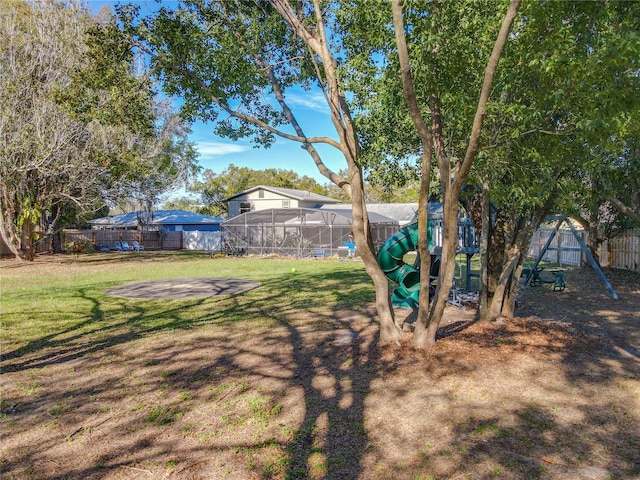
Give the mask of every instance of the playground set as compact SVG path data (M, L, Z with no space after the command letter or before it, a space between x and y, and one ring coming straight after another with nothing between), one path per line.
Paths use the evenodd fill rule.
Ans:
M404 227L386 241L378 252L378 262L386 276L397 285L392 294L392 305L400 307L416 308L418 304L420 285L420 257L416 257L411 266L405 260L406 255L417 250L419 232L417 222ZM464 254L466 258L466 265L456 265L461 275L457 278L462 281L462 268L465 272L466 290L470 290L471 278L478 275L471 272L471 258L479 252L474 228L469 218L463 218L458 220L458 242L457 255ZM442 218L428 220L428 244L432 260L430 270L430 293L434 293L440 267ZM456 289L452 288L453 296L452 300L456 301Z
M387 277L398 286L392 291L392 305L400 307L417 308L420 288L420 260L418 256L410 266L405 259L406 255L417 250L419 232L417 223L413 223L398 231L385 242L378 252L378 262ZM555 221L556 225L531 267L523 269L524 285L539 287L545 284L551 284L554 292L565 291L566 285L562 263L558 268L548 269L539 265L545 254L554 249L551 244L562 224L566 223L578 242L579 248L563 247L563 251L579 251L583 253L602 281L613 299L617 300L618 296L568 217L564 216L549 217L548 221ZM479 252L478 243L474 228L469 219L464 217L458 220L458 242L457 255L464 254L466 258L466 265L456 265L460 268L465 267L466 290L471 291L471 278L478 275L471 272L471 258ZM442 218L428 220L428 243L430 252L433 257L430 270L430 295L434 293L440 266L441 238L437 234L442 231ZM456 286L452 285L452 296L454 305L457 291ZM461 274L457 279L462 280ZM552 276L547 276L547 271Z

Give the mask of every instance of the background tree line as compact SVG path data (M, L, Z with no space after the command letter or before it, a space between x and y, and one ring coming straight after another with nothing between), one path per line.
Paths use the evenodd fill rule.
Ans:
M18 258L33 259L33 242L47 233L54 236L54 250L61 250L59 231L64 225L73 225L98 211L103 212L124 201L133 201L149 209L164 192L182 184L197 171L196 154L187 137L189 130L170 103L159 96L155 85L146 71L136 71L134 53L120 37L108 33L116 29L108 15L93 18L80 3L49 0L38 1L10 0L0 5L0 132L0 205L1 209L0 232L5 242Z
M222 201L226 198L258 185L295 189L311 192L348 202L348 198L341 189L332 184L326 183L322 184L313 178L305 175L301 176L292 170L269 168L258 170L231 164L220 173L216 173L209 169L205 169L200 176L188 184L186 191L192 195L177 196L163 203L161 208L168 209L178 209L216 216L227 216L227 205ZM366 195L368 203L394 203L417 202L418 179L409 180L405 180L402 185L387 186L379 183L375 184L367 182Z

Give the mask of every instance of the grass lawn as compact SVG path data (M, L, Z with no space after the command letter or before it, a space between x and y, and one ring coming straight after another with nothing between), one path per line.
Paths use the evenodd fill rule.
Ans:
M634 274L609 277L622 298L615 302L594 286L598 277L587 272L570 272L567 290L559 294L543 287L523 292L521 316L499 325L468 322L469 314L449 307L437 347L424 351L378 342L372 285L358 261L228 258L189 253L142 252L39 257L34 263L1 262L0 269L2 372L0 379L0 478L5 479L372 479L638 479L640 475L640 351L636 351L640 317L640 277ZM258 281L260 286L243 294L179 300L126 299L107 295L105 290L131 282L194 277L223 277Z
M43 270L38 266L3 270L2 281L3 327L3 341L29 352L34 348L40 350L47 344L86 342L86 335L91 335L92 341L103 340L111 343L114 339L210 324L223 325L231 324L247 329L274 326L274 314L291 309L325 311L339 305L367 303L373 299L373 290L361 263L349 262L227 258L211 259L204 254L145 252L128 254L82 255L62 259L57 263L48 263ZM225 296L215 298L179 301L131 301L105 295L106 289L135 281L190 277L223 277L255 280L262 283L260 289L244 293L241 298Z

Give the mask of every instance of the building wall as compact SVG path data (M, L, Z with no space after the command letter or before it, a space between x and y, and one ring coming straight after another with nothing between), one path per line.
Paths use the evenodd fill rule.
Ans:
M217 252L221 250L221 231L214 232L208 231L182 231L183 243L183 248L187 250Z
M186 231L190 232L195 231L200 231L213 232L220 231L220 224L195 224L193 225L164 225L164 229L167 231Z
M235 198L228 202L228 214L229 218L245 213L246 206L242 204L249 204L250 208L248 211L256 211L277 208L295 208L312 206L316 206L316 203L310 204L279 194L263 190L258 190Z

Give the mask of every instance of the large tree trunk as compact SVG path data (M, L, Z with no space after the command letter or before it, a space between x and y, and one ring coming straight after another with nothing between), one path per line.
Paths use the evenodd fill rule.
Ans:
M28 219L24 221L21 232L21 247L22 257L27 260L32 261L34 260L33 242L33 238L35 229L35 225Z
M0 235L5 244L17 260L22 260L21 254L19 250L16 245L18 243L12 235L6 225L5 215L0 215Z
M515 316L516 302L516 297L518 290L518 280L520 277L522 269L522 259L521 259L515 269L503 298L503 304L501 312L501 316L505 318L512 318Z
M462 186L466 183L474 160L479 150L480 135L484 118L486 114L486 107L492 87L494 77L502 51L507 40L510 29L520 4L520 0L511 0L496 40L486 68L477 108L475 113L468 145L463 159L456 162L453 177L451 173L450 159L445 152L442 122L438 106L432 104L432 129L434 149L438 163L443 192L443 213L444 231L440 271L436 296L431 308L429 324L427 329L430 343L434 343L438 327L442 319L455 272L455 259L457 247L457 222L459 195Z
M521 259L521 254L518 248L514 246L512 246L507 253L507 259L504 267L497 282L496 288L493 294L489 308L489 313L484 317L488 320L494 320L501 316L506 298L514 280L514 274Z
M361 170L355 163L349 162L352 208L352 229L354 238L359 254L363 261L366 271L372 280L374 285L378 318L380 329L380 340L385 341L399 342L402 336L402 331L395 322L395 315L392 307L389 282L378 262L372 239L366 208L363 179Z
M52 207L52 220L51 224L48 229L52 236L52 249L53 253L58 253L58 254L63 252L62 245L62 237L61 232L59 228L61 213L61 208L59 204L55 203Z
M429 249L428 214L428 197L430 182L432 149L433 151L432 135L421 113L414 87L408 50L404 30L404 24L402 14L402 6L400 0L392 0L392 10L395 36L401 70L401 78L403 86L403 93L414 125L421 140L423 151L421 165L421 175L418 214L418 255L421 263L418 312L414 331L413 342L415 346L422 347L432 343L428 329L429 313L430 268L431 262ZM431 102L435 102L435 96L431 95Z
M340 139L339 143L334 145L342 151L348 167L349 183L345 181L326 166L312 144L306 141L306 137L300 125L285 101L281 88L273 74L270 78L276 98L289 122L296 132L298 140L303 140L303 146L312 157L320 173L347 193L352 202L352 228L355 242L366 269L374 284L378 317L382 341L399 341L403 333L395 323L394 313L392 309L389 282L378 263L370 231L364 192L364 182L361 168L357 164L360 150L357 135L346 98L339 81L338 64L330 49L328 36L323 23L323 13L319 3L314 3L313 7L318 24L315 29L311 30L285 0L271 0L271 3L307 47L322 59L321 66L324 73L325 92L331 112L331 120ZM254 121L246 116L244 120ZM286 138L290 135L281 134Z
M530 219L520 219L513 222L513 212L497 212L495 226L490 231L487 257L486 274L488 278L486 289L487 302L480 302L479 310L477 317L485 321L492 321L499 317L510 318L514 316L516 295L518 290L518 282L522 269L522 265L533 234L546 214L547 208L541 208L532 215Z
M55 253L59 253L57 254L63 253L62 242L62 233L60 229L57 229L52 235L52 252Z
M432 336L428 327L429 323L430 282L431 258L429 250L428 213L428 191L430 176L430 162L426 163L423 155L422 177L421 181L418 216L418 252L421 264L420 269L420 285L418 314L415 322L415 326L413 338L413 344L418 347L423 347L431 344L435 339L435 335Z
M427 328L428 335L427 344L435 344L437 331L442 320L452 284L455 272L455 259L458 241L458 227L457 223L458 211L458 192L452 192L450 187L449 191L445 190L445 196L443 200L443 242L441 254L441 261L435 297L431 307L429 322Z
M5 185L0 181L0 235L8 249L12 252L16 259L22 260L21 254L19 249L20 241L15 227L13 215L14 207L11 197Z
M483 187L481 206L481 227L479 251L480 257L480 281L479 304L476 314L476 319L480 321L487 321L489 316L489 282L488 267L489 261L488 257L489 253L489 246L491 226L490 197L487 187Z

